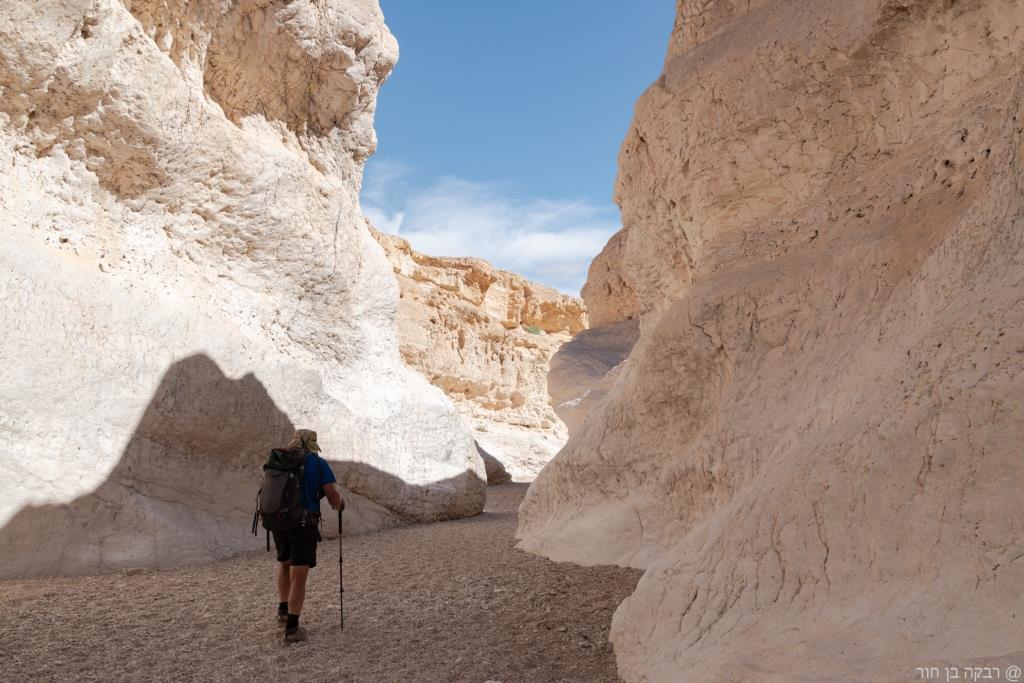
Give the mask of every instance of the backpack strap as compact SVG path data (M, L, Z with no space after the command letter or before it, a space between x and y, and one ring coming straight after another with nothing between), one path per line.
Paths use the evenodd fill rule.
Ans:
M303 508L303 525L305 525L306 510L305 505L306 488L305 475L305 462L303 459L303 464L298 467L298 475L302 483L302 489L299 498L300 504Z

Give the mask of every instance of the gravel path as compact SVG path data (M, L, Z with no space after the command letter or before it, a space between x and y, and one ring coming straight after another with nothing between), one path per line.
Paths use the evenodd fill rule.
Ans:
M230 560L186 569L0 583L0 668L6 680L121 680L252 680L272 674L277 680L310 681L586 681L617 681L614 657L607 636L613 610L634 588L639 571L558 564L513 549L516 512L527 485L489 487L487 512L471 519L405 528L345 538L345 629L338 628L337 543L329 540L318 548L318 567L311 572L303 621L311 640L286 646L276 625L275 561L266 553L249 554Z

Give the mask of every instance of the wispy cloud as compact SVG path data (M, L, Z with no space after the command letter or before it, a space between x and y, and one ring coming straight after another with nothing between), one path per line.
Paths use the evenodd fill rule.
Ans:
M572 294L577 294L585 279L590 262L618 228L618 214L613 206L596 206L583 200L558 200L516 197L508 186L449 177L423 182L417 178L414 169L391 160L372 160L368 167L361 198L363 211L379 230L403 235L418 251L437 256L470 256L486 259L495 265Z

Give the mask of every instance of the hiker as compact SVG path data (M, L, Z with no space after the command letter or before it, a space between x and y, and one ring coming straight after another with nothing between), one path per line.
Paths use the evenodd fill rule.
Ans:
M290 643L306 640L306 632L298 625L305 594L306 582L309 570L316 566L316 546L320 539L320 498L325 496L334 510L344 509L343 499L334 484L336 479L328 463L320 457L316 431L298 428L286 449L273 449L269 462L264 467L265 475L260 494L260 505L264 526L271 531L277 552L278 570L277 582L279 598L277 621L285 626L284 642ZM297 477L294 495L285 490L286 484L275 486L268 484L268 477L281 475ZM287 504L289 494L301 500L301 509L290 514Z

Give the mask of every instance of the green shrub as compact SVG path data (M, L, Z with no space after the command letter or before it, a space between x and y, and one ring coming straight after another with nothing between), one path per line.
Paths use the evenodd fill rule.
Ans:
M532 334L541 334L541 329L535 326L531 325L524 326L526 331Z

